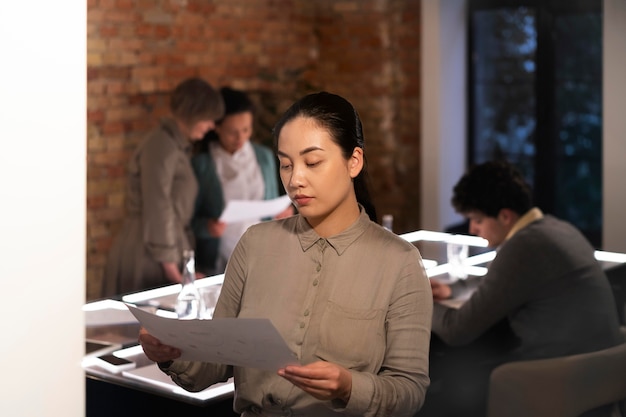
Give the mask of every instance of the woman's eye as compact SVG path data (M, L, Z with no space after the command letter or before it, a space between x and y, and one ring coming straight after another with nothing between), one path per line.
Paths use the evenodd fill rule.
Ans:
M310 162L306 164L308 168L309 167L314 167L320 164L320 161L316 161L318 162Z
M289 164L280 164L280 169L282 170L286 170L291 168L291 165Z

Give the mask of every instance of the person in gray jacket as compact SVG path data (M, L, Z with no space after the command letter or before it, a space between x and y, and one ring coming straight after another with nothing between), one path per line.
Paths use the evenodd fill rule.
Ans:
M501 161L478 164L461 178L454 188L452 203L455 209L469 220L469 232L485 239L497 252L484 277L448 285L431 278L434 301L450 298L472 286L473 294L459 309L448 308L436 302L434 306L432 332L447 346L460 346L472 344L502 320L510 327L514 343L505 345L503 340L495 339L495 343L503 344L481 359L460 361L441 359L448 366L449 375L434 362L431 377L440 380L442 407L454 406L465 415L485 415L485 403L489 374L494 367L506 361L549 358L595 351L619 344L621 340L617 310L609 281L594 256L594 249L574 226L551 215L545 215L538 207L533 207L530 188L521 175L512 165ZM446 414L440 411L435 415L456 415L453 411Z
M190 160L192 142L202 139L207 132L214 127L214 121L222 116L224 105L221 97L210 84L199 78L190 78L180 83L173 92L170 99L171 117L162 120L159 126L139 144L129 162L126 198L126 218L108 256L102 288L103 297L137 291L182 281L180 269L184 250L194 249L193 235L190 228L198 187Z

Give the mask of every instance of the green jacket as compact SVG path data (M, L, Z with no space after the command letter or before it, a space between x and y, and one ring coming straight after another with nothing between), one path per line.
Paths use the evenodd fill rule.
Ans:
M216 171L215 162L209 152L196 155L192 159L192 165L198 181L199 188L192 225L196 241L196 266L198 271L207 270L213 270L217 259L220 239L209 236L206 223L210 219L218 219L225 208L225 202L221 183ZM276 157L270 149L262 145L251 143L253 147L261 172L265 186L264 199L272 199L279 197L279 192L276 165Z

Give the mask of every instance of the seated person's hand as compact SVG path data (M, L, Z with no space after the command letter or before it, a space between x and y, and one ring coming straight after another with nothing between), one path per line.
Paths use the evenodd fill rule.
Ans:
M319 361L304 366L290 365L278 371L278 374L317 399L324 401L337 399L347 403L351 396L352 384L352 375L349 370L333 363L323 361Z
M144 352L149 359L155 362L167 362L179 358L181 354L180 349L162 344L159 340L150 334L142 327L139 334L139 340Z
M207 225L208 233L213 237L220 237L222 236L224 232L227 224L216 219L210 219L207 221Z
M431 286L433 298L435 301L447 299L451 297L452 292L450 286L433 279L430 279Z
M290 217L294 215L294 209L293 205L290 204L287 208L275 216L274 219L280 219Z

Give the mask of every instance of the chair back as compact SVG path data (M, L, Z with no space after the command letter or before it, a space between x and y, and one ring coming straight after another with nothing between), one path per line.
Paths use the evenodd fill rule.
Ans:
M491 372L488 402L488 417L577 417L589 410L626 399L626 336L625 342L617 346L599 351L557 358L512 362L501 365ZM626 335L626 326L621 326L622 333Z

